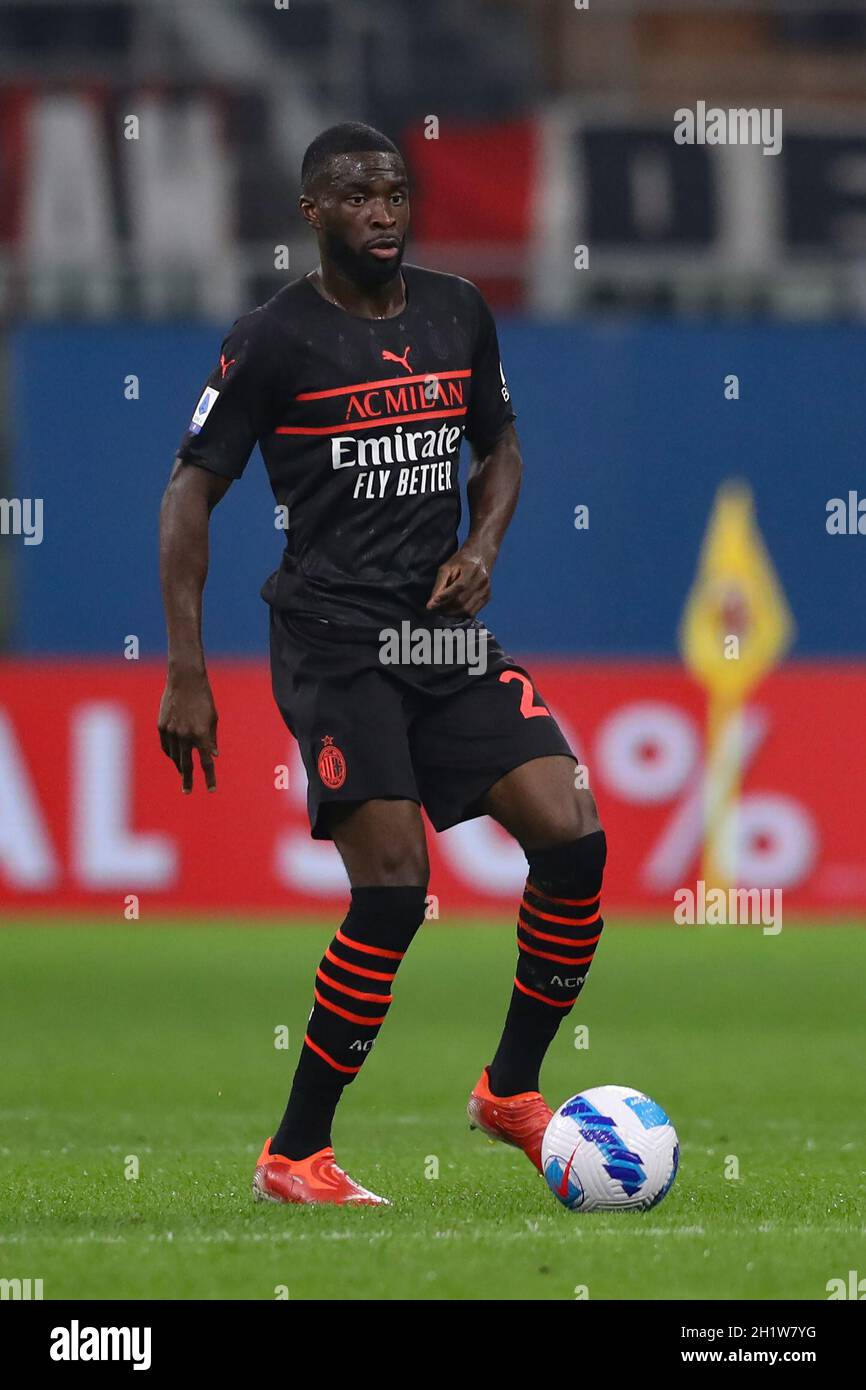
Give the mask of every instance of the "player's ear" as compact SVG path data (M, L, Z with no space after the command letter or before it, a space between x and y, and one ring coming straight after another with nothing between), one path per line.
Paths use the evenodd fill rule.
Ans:
M314 199L308 195L302 194L299 200L299 207L301 214L308 223L316 230L321 230L321 223L317 207Z

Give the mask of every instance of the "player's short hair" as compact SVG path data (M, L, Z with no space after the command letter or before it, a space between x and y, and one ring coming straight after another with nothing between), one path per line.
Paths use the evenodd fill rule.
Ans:
M346 122L326 128L310 143L303 157L301 172L302 191L307 192L325 169L328 161L333 155L364 151L377 151L393 153L402 158L401 153L395 144L384 133L362 122Z

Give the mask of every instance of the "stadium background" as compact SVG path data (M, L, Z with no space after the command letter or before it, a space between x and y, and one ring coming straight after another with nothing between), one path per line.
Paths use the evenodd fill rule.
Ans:
M861 754L866 632L860 535L828 535L826 503L858 487L866 290L863 183L866 155L862 76L866 20L840 7L608 5L603 15L562 4L432 4L417 14L398 4L208 5L106 3L1 5L0 111L3 496L44 499L42 544L2 536L3 693L0 717L3 900L14 908L82 905L114 912L126 893L142 893L148 908L313 906L345 888L335 851L306 837L303 771L271 705L263 664L267 614L257 592L281 547L262 466L252 467L217 513L205 639L222 715L222 796L183 804L153 735L164 641L154 549L157 508L170 460L227 323L316 261L295 209L298 161L308 138L330 119L356 113L391 131L407 150L416 187L411 258L477 279L495 307L527 465L521 507L498 567L487 622L509 649L536 669L541 690L575 736L618 848L608 875L612 903L663 906L696 869L700 832L691 796L700 777L705 697L679 664L677 630L718 485L745 478L797 630L788 665L753 693L749 713L761 726L747 765L738 873L752 886L783 886L790 908L845 910L866 904L866 873L857 831L866 810L860 779L838 794L845 772ZM520 883L523 857L484 821L439 840L432 887L452 911L504 904ZM674 144L671 111L701 92L712 103L783 107L783 151ZM725 398L729 373L739 378L739 400ZM575 269L576 246L588 246L589 267ZM288 787L273 787L277 765L288 765ZM575 528L576 507L589 507L587 528Z

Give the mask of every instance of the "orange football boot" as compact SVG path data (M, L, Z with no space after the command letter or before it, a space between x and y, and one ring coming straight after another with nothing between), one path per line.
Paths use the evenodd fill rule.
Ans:
M270 1153L270 1137L266 1142L257 1164L252 1184L253 1197L257 1200L294 1204L391 1205L386 1199L369 1191L355 1182L336 1164L333 1149L327 1146L301 1161Z
M526 1092L503 1098L495 1096L490 1091L488 1069L485 1067L468 1101L467 1110L471 1129L480 1129L491 1138L521 1149L540 1172L542 1168L541 1152L543 1136L553 1112L539 1092Z

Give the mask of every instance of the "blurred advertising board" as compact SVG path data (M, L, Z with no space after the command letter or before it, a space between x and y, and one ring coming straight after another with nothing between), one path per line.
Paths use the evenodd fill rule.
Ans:
M157 663L11 662L0 664L0 909L6 917L36 909L55 915L93 911L122 921L132 894L140 920L171 913L242 914L335 911L346 896L347 881L333 844L311 840L306 817L306 779L295 744L272 703L267 667L259 663L215 661L209 669L220 716L217 794L206 795L199 772L194 795L182 797L176 772L160 750L155 726L164 673ZM790 664L766 680L745 706L742 731L742 794L729 842L736 850L741 886L784 890L786 907L801 913L860 911L866 906L866 865L862 837L866 816L866 782L855 771L863 766L866 664ZM526 661L541 694L571 738L601 811L610 844L605 899L608 909L672 912L676 889L695 885L701 864L704 697L696 684L672 663ZM525 875L524 855L499 827L482 817L437 836L430 832L431 882L441 920L485 910L498 915L512 911Z

